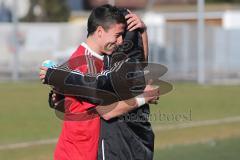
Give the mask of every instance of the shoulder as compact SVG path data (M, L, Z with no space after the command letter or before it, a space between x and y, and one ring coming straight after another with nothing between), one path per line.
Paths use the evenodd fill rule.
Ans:
M80 45L72 55L70 58L70 59L73 58L81 56L85 56L85 54L86 48L81 45Z
M77 49L72 55L69 60L68 63L71 69L77 69L82 66L85 66L87 62L86 63L86 59L85 52L86 50L81 44Z

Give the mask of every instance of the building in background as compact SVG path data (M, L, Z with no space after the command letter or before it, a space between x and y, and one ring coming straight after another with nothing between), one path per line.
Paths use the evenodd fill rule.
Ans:
M120 7L126 7L132 9L143 9L147 7L152 4L157 5L161 5L180 4L196 4L196 1L198 0L68 0L68 3L70 7L73 11L86 10L88 10L103 4L110 3L108 4L113 4Z
M3 3L4 3L5 7L6 6L11 12L13 8L13 4L16 2L14 1L17 1L18 5L17 14L19 18L20 18L26 15L28 11L30 4L30 0L4 0L0 0L0 4Z
M117 6L122 7L126 7L132 9L143 9L152 4L156 5L171 4L196 4L196 1L198 0L86 0L85 6L86 8L90 8L98 6L106 3L115 4Z
M77 11L85 9L84 8L84 0L68 0L68 4L69 6L72 11Z
M10 8L7 7L4 3L5 2L1 2L0 7L0 22L11 22L12 20L12 13L10 9Z

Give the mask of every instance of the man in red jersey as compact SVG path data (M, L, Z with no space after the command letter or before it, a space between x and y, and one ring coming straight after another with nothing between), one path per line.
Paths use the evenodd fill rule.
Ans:
M67 159L76 160L95 160L96 158L98 144L99 134L99 128L100 122L99 117L95 117L95 118L83 121L63 121L62 131L57 144L54 156L54 160L63 160ZM88 46L88 42L86 43L82 43L78 49L74 53L71 57L69 62L73 59L79 57L79 61L73 61L75 62L68 65L73 70L77 70L83 73L93 74L101 72L103 66L102 61L102 56L96 53ZM90 108L95 106L95 105L78 99L72 96L66 96L65 101L65 108L68 113L78 114L84 112Z
M124 16L118 12L118 8L106 6L102 6L93 10L93 11L89 18L88 23L88 35L86 43L82 43L75 53L71 57L69 61L69 66L71 70L77 70L82 73L86 73L91 74L98 73L102 71L103 64L102 60L103 58L101 54L103 53L107 54L111 54L118 45L122 44L123 38L122 36L126 27L126 21ZM99 137L100 120L98 116L94 118L82 121L64 121L62 131L57 144L54 156L54 160L97 160L98 141ZM88 109L96 107L95 105L84 101L72 96L66 96L65 101L65 109L67 113L74 113L76 114L86 112ZM132 105L125 104L121 102L117 105L126 107L125 108L121 108L120 113L118 109L117 115L107 115L109 116L102 115L103 118L109 119L108 117L112 117L120 115L127 112L132 109L136 106L133 101ZM134 21L135 16L132 21L133 22L129 29L134 29L137 27L142 27L139 21Z
M102 53L111 54L115 47L121 44L123 39L122 38L126 24L125 19L121 14L118 14L117 9L113 8L99 7L94 10L90 16L88 22L88 34L87 38L86 43L82 43L75 53L71 57L69 61L70 63L69 65L71 70L77 70L83 73L93 74L100 73L103 67L103 58ZM98 145L100 124L100 117L95 117L95 118L83 121L64 121L63 124L62 131L57 144L54 156L54 160L96 160L97 158ZM84 112L95 105L78 99L74 97L67 96L65 100L65 107L69 113L79 113ZM72 62L71 59L77 59ZM78 59L80 61L75 61Z

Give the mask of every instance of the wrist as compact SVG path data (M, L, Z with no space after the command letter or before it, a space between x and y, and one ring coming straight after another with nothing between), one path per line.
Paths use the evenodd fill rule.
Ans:
M145 98L144 98L143 94L139 94L141 95L136 96L136 99L135 97L137 107L139 107L145 104L146 102Z
M147 27L143 22L143 27L139 29L140 33L142 34L147 31Z

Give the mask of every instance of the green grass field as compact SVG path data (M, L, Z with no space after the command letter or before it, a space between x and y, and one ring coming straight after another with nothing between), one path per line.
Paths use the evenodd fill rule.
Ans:
M192 160L204 159L209 160L219 160L224 159L232 160L239 159L240 137L240 120L231 121L231 119L240 117L240 101L239 96L240 90L240 86L201 86L194 84L189 84L183 83L181 84L174 84L174 90L170 93L161 97L158 105L151 105L151 118L155 135L155 160L173 160L177 159ZM54 144L46 144L29 146L25 147L5 148L8 144L27 142L57 138L61 128L61 121L55 115L54 111L49 108L47 102L49 88L40 84L40 82L25 82L23 83L0 83L0 90L1 103L0 112L0 125L1 129L0 136L0 159L9 160L48 160L52 159L52 155L54 148ZM178 126L191 123L195 124L195 122L200 123L200 125L178 128ZM213 120L219 121L221 123L207 124ZM225 118L230 119L230 121L220 121ZM173 128L168 129L169 125Z

